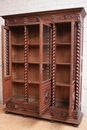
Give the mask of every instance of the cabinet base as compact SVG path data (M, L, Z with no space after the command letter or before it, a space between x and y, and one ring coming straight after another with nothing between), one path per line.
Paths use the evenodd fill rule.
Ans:
M42 115L39 115L38 108L38 106L29 105L28 103L26 106L28 107L24 107L25 105L26 104L17 104L10 102L12 103L6 104L6 108L4 109L5 113L13 113L23 115L24 117L27 116L35 117L49 120L53 122L54 121L62 122L72 124L75 126L78 126L81 122L83 115L84 114L80 111L77 113L79 113L78 116L76 111L74 111L72 113L70 117L68 114L68 110L66 110L55 108L49 107L46 112Z

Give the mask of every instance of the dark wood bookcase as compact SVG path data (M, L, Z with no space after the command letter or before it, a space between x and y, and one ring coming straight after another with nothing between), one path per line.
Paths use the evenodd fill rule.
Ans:
M36 117L46 119L53 121L58 121L72 124L79 125L82 119L83 115L81 111L81 101L82 79L82 72L83 40L83 28L84 18L86 14L84 8L75 8L71 9L67 9L48 11L43 12L31 13L13 15L3 16L1 18L5 19L5 24L2 28L2 72L3 94L3 101L6 105L5 112L20 114L28 116Z

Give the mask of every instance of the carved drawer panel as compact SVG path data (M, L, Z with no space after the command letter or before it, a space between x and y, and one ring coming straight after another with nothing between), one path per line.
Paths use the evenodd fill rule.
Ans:
M56 118L60 118L65 119L69 116L69 112L70 111L66 110L55 108L53 109L52 107L51 112L52 116Z

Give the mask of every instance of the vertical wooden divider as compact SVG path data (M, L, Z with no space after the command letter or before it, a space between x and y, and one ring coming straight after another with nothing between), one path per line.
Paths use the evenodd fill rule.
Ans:
M55 29L55 24L53 23L52 37L52 105L54 108L55 104L55 78L56 64L56 43L55 40L56 42L55 38L56 34L54 33L56 32Z
M28 50L27 37L27 29L25 25L24 28L24 88L25 92L24 90L25 94L25 103L28 102Z

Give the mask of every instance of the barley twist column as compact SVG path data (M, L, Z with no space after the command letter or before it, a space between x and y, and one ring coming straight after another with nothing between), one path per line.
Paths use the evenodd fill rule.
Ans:
M24 30L24 77L25 87L24 85L25 89L25 102L28 102L28 50L27 37L27 30L25 25Z
M5 57L6 65L6 75L9 75L9 32L10 31L6 30L5 41L5 53L6 51L5 55L6 59Z
M52 106L55 106L55 78L56 64L56 55L55 57L56 53L55 55L56 49L55 36L55 24L53 23L52 37Z
M81 38L80 40L81 36L81 26L79 21L78 24L77 35L77 39L76 52L76 88L75 99L76 97L75 102L75 109L78 110L79 108L79 87L80 83L79 85L80 79L80 46Z

